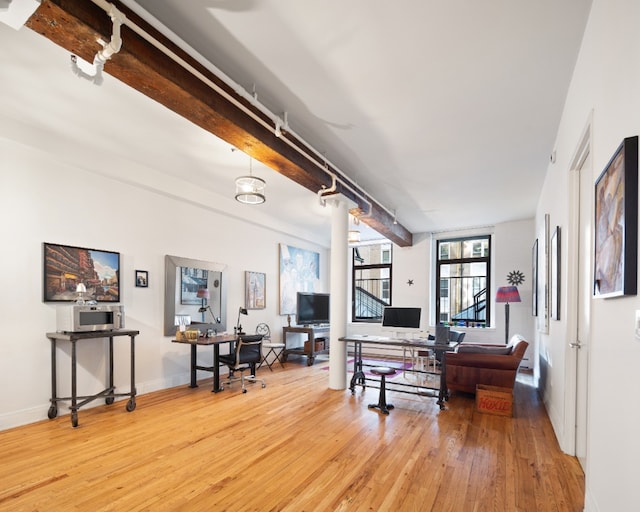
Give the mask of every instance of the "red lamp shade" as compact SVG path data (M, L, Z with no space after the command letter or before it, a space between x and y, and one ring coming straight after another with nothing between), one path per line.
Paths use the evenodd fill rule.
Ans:
M506 286L502 287L499 287L496 294L496 303L504 303L521 302L521 299L518 290L516 286Z
M197 298L209 300L210 298L210 294L209 289L205 288L199 288L197 292Z

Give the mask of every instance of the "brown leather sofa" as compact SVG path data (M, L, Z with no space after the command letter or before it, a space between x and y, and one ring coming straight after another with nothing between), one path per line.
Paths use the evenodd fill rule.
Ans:
M477 384L496 386L513 389L517 372L529 343L519 335L514 335L508 345L495 345L464 343L458 346L456 352L446 352L446 383L449 391L453 390L475 394Z

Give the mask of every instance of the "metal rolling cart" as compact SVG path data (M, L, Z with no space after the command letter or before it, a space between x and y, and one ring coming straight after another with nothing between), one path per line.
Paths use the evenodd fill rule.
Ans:
M117 330L86 332L54 332L45 334L51 342L51 384L52 388L51 405L48 411L49 420L58 416L58 402L65 401L70 401L71 421L73 427L78 427L78 410L88 403L99 398L104 398L106 404L112 404L116 397L130 397L125 406L128 413L136 409L135 369L135 337L140 331L121 329ZM106 389L93 395L77 396L77 372L76 345L79 340L94 339L108 338L108 369L106 379ZM113 376L114 371L113 354L113 339L120 336L130 336L130 374L131 378L130 391L126 393L116 393ZM71 343L71 397L57 397L57 374L56 351L58 341L67 341Z

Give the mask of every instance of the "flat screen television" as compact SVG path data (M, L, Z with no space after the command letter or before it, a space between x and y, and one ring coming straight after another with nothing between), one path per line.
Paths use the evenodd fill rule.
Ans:
M328 324L330 320L330 298L328 293L297 292L296 321L298 325Z
M405 332L416 332L420 330L421 308L419 307L385 307L383 312L382 327L384 331Z

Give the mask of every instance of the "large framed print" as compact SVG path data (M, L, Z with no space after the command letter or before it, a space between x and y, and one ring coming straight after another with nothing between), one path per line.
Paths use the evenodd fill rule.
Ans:
M86 290L81 297L86 300L94 300L98 302L120 302L120 253L116 252L49 243L44 242L44 274L43 285L45 302L69 302L77 300L79 295L77 289L78 285L83 284Z
M319 253L280 243L280 250L279 273L280 284L280 315L295 315L296 309L297 292L315 292L319 282Z
M625 138L597 180L595 186L595 228L594 244L595 248L593 293L596 298L604 298L637 294L638 175L638 137Z

